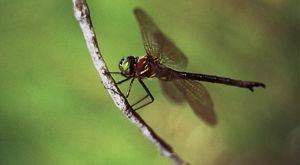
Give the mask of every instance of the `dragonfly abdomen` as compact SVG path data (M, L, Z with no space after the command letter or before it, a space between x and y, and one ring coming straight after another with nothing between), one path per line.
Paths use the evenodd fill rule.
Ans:
M265 85L263 83L251 81L247 81L237 80L229 78L216 76L212 75L200 74L184 72L177 72L180 78L185 79L189 79L193 80L204 81L214 83L219 83L228 85L235 86L243 88L247 88L253 91L253 87L265 87Z
M157 68L156 73L156 77L161 80L168 81L180 78L177 71L174 70L170 68L162 66L161 66Z

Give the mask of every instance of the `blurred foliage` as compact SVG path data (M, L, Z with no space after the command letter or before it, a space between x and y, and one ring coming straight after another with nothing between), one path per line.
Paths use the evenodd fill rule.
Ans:
M190 61L188 71L212 74L242 79L262 81L267 84L267 89L258 89L253 93L243 89L214 84L205 83L212 96L219 122L216 127L210 127L198 120L187 105L171 104L161 93L157 81L150 80L146 82L156 99L154 103L139 112L144 119L186 160L193 164L295 164L299 163L300 148L299 77L300 64L299 53L299 4L297 0L255 0L251 1L233 0L224 1L194 0L154 1L88 0L90 10L102 53L110 69L116 72L119 59L124 55L132 55L139 56L144 54L140 33L132 11L137 5L147 11L162 29L186 54ZM0 162L5 165L22 164L62 164L172 164L169 160L161 156L157 151L118 110L103 87L92 63L80 29L74 18L71 0L67 1L52 0L46 1L10 1L0 0L0 63L1 67L0 98ZM132 90L136 98L144 94L138 85Z

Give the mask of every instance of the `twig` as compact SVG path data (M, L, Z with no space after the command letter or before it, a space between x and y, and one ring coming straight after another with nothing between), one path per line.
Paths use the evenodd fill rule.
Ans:
M173 160L174 164L178 164L179 165L184 164L188 164L182 160L164 140L159 137L146 123L132 108L129 104L127 100L124 96L120 91L112 77L109 72L104 61L97 43L95 32L94 32L89 10L86 0L73 0L75 16L79 23L84 35L86 42L88 48L94 64L102 80L104 86L108 91L116 105L125 116L135 125L139 128L144 136L154 144L155 144L161 153L163 155Z

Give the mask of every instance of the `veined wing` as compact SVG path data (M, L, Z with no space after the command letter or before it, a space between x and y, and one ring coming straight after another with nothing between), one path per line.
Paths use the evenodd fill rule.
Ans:
M184 96L187 101L197 116L205 121L209 124L214 126L217 122L215 114L213 108L213 103L211 97L210 97L208 92L204 86L199 82L190 80L182 79L174 79L173 81L175 85Z
M139 25L144 43L145 51L146 49L147 54L159 59L160 59L161 63L162 63L173 68L185 68L187 65L187 61L188 63L187 57L183 54L181 50L174 45L160 30L150 17L141 9L135 9L134 12Z
M138 22L142 37L144 44L145 52L146 50L147 54L160 59L161 58L159 52L159 46L155 39L153 34L154 34L160 31L159 29L149 16L141 9L137 8L134 11L134 13Z
M163 92L169 99L175 103L179 103L179 104L185 101L184 96L180 90L179 92L179 90L172 81L166 81L160 80L160 85Z

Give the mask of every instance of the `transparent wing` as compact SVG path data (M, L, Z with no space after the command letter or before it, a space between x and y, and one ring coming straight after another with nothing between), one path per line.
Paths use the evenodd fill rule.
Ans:
M216 118L215 114L213 110L213 103L211 98L210 97L208 92L204 86L199 82L190 80L180 79L175 79L173 81L175 85L184 96L187 101L197 116L207 122L208 124L215 125L217 121Z
M134 13L138 22L142 37L144 44L145 52L146 50L147 54L160 59L161 57L159 51L159 46L155 39L153 34L154 34L160 31L158 27L156 25L152 20L143 10L136 8L134 11Z
M178 89L172 81L166 81L160 80L160 85L163 92L169 99L175 103L183 103L181 102L185 101L184 97L181 91L178 90Z
M174 45L160 30L150 17L142 10L137 8L134 11L137 20L141 31L143 42L144 40L144 46L147 53L147 54L157 58L161 60L161 64L162 63L173 68L185 68L187 65L187 61L188 63L187 57L183 54L181 50Z
M159 46L159 51L161 54L161 63L162 63L172 68L182 68L182 69L186 68L188 61L187 57L184 55L182 51L173 44L171 40L166 37L163 33L159 32L158 32L154 34L155 36L156 41L160 47Z

